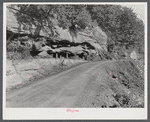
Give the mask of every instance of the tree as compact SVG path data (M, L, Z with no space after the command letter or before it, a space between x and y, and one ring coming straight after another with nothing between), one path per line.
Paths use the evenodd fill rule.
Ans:
M36 31L35 31L34 35L39 35L40 31L42 30L48 33L50 37L55 37L53 36L57 34L55 30L55 25L57 25L65 29L68 29L73 38L73 41L76 36L77 36L77 32L83 30L87 26L92 26L89 24L93 21L96 21L97 23L107 35L108 37L108 48L113 48L109 50L112 51L115 46L123 46L129 49L131 45L139 49L139 53L141 50L143 53L144 43L144 25L142 21L138 19L136 15L133 11L132 9L118 5L74 5L68 4L62 5L56 4L58 5L36 5L28 4L24 5L18 4L20 5L15 5L7 7L10 9L16 10L15 14L19 23L25 27L23 28L29 28L29 30L34 26Z
M140 47L140 45L143 45L144 39L144 26L143 22L138 19L136 14L134 13L132 9L125 7L124 7L117 5L89 5L88 4L87 9L91 15L91 18L96 20L98 24L102 29L104 31L105 31L108 37L108 48L114 48L118 45L123 46L129 47L132 46L136 47ZM114 49L110 49L112 50Z
M57 7L57 13L58 25L61 26L61 27L69 30L74 40L74 37L78 36L76 35L78 31L80 31L86 27L87 26L89 26L89 23L92 21L91 16L87 10L85 5L59 5L61 6Z
M23 25L23 28L26 29L32 30L33 26L35 29L34 35L39 36L41 30L42 30L48 33L49 34L51 35L49 36L54 36L54 26L56 21L55 17L54 12L53 12L56 6L57 5L40 5L24 4L25 5L20 4L18 5L9 6L6 8L12 9L16 11L15 14L16 17L18 22L19 22L21 28L21 25Z
M35 27L35 31L34 35L39 35L40 31L42 30L48 33L49 33L48 30L50 30L50 36L54 36L56 32L55 31L55 25L58 25L62 27L63 28L67 28L70 32L73 37L76 36L77 31L83 29L87 26L89 26L91 19L89 12L86 10L86 6L84 5L36 5L29 4L25 5L15 5L7 7L10 9L16 10L15 16L17 17L17 21L22 25L24 26L24 30L26 28L30 30L32 30L33 25Z

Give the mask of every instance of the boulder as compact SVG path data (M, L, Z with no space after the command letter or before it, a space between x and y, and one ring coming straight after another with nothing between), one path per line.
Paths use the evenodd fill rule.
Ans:
M98 26L94 28L93 31L93 36L94 36L98 39L100 40L98 41L100 45L101 44L107 44L107 37L106 33L102 31L102 29Z
M45 45L45 42L41 41L37 41L39 42L34 42L33 44L32 51L38 51L43 47L41 46Z
M67 29L60 28L59 26L55 26L56 29L59 35L60 41L63 40L68 40L68 41L72 42L72 37Z
M71 47L71 49L70 49L72 53L78 53L79 55L79 51L81 54L83 52L83 48L81 46L77 46L75 47Z
M38 56L44 57L48 56L48 53L44 51L40 53L39 52Z
M52 48L51 47L46 45L47 46L41 47L42 48L38 50L40 51L44 51L47 52L48 50L52 50Z
M107 51L106 45L107 43L107 35L102 31L100 27L97 26L90 30L88 28L87 30L82 32L78 32L76 37L72 37L67 29L66 30L62 29L61 28L57 26L56 29L58 30L60 41L65 40L67 40L71 42L78 43L84 43L84 42L88 43L94 47L95 48L100 50L104 50Z

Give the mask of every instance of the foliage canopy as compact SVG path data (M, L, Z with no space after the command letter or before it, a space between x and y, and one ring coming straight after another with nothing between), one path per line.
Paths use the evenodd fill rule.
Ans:
M97 23L107 35L108 37L108 48L110 52L117 47L115 46L123 47L123 46L127 49L131 47L136 47L139 51L140 52L144 52L143 47L144 49L144 24L137 16L133 11L132 9L118 5L74 5L68 4L62 5L56 4L58 5L33 5L31 4L23 5L19 4L21 5L12 5L7 7L10 9L16 10L15 15L17 18L18 22L22 25L24 25L24 28L29 28L31 31L34 25L36 31L35 31L34 35L39 35L40 31L43 30L43 31L48 33L50 37L57 35L55 28L56 25L69 30L72 36L76 36L76 35L78 31L82 31L85 27L90 26L93 21L96 21Z

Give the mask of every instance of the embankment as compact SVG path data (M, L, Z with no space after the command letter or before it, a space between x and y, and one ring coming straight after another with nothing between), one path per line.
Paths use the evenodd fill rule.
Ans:
M102 67L102 78L98 78L100 77L99 75L96 79L96 81L99 85L95 86L98 87L96 93L95 97L92 103L92 107L112 108L121 107L126 108L141 107L139 108L144 107L144 79L143 74L138 68L138 64L133 61L117 61L114 63L110 63Z
M12 89L17 88L23 85L23 84L25 85L31 82L36 81L42 78L44 78L48 76L52 75L61 71L62 71L62 69L61 64L60 66L61 60L59 59L54 59L50 58L52 59L36 59L20 60L10 61L12 60L7 60L6 65L7 63L6 70L6 90L8 91ZM84 60L66 59L65 59L63 64L63 70L73 67L86 62L88 62Z

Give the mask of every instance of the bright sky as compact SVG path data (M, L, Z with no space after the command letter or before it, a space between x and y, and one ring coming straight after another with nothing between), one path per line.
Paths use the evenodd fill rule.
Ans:
M146 15L145 17L146 13L147 15L146 10L146 4L141 4L143 3L139 4L126 4L122 5L124 4L121 5L124 6L134 9L133 10L137 15L137 17L141 19L141 21L142 19L145 24Z

